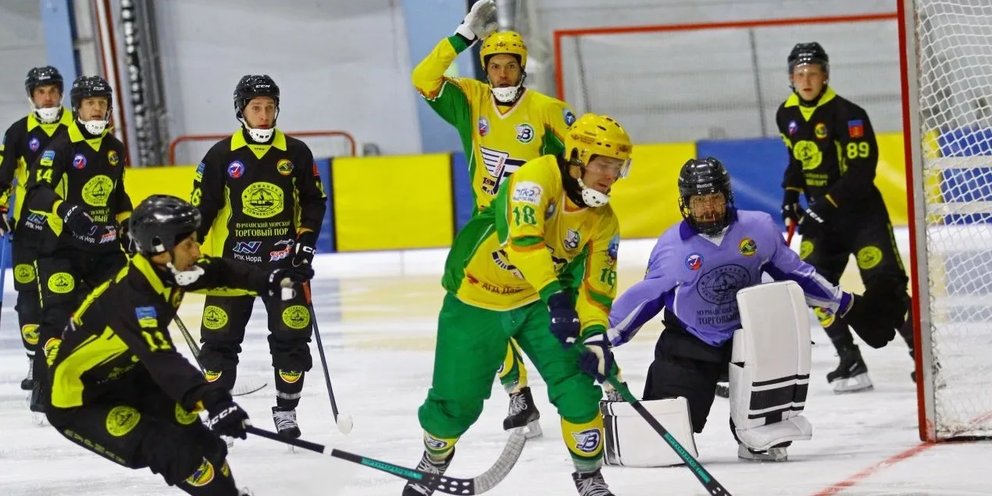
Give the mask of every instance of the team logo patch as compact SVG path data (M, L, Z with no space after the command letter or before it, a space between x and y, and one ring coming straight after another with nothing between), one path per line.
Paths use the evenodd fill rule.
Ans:
M814 135L819 139L824 139L828 136L826 124L822 123L817 123L814 129Z
M702 265L703 261L702 255L696 253L692 253L686 258L685 263L686 266L689 270L696 271L700 269Z
M228 324L228 314L221 308L214 305L209 305L204 308L202 319L202 323L203 327L209 330L217 330L222 328Z
M571 126L575 122L576 118L574 113L570 109L566 108L563 112L563 119L567 126Z
M42 346L43 352L47 363L50 368L53 365L61 345L62 339L58 338L49 338Z
M827 308L817 307L813 309L814 314L818 320L822 327L826 328L833 324L835 320L835 314Z
M296 243L292 240L281 240L277 242L276 241L275 246L285 246L281 249L269 251L269 262L279 261L288 258L292 251L293 245Z
M227 170L227 175L233 179L241 178L245 171L245 165L240 161L235 160L228 165Z
M792 136L796 134L798 130L798 124L795 120L791 120L788 124L788 133L791 137Z
M850 138L855 139L862 138L864 135L864 125L863 120L857 119L859 120L852 120L848 121L848 132Z
M571 228L569 228L563 241L563 245L567 250L571 251L575 250L579 247L581 240L581 236L579 232Z
M42 155L40 161L40 165L48 167L52 166L54 161L55 155L55 151L51 150L46 150Z
M73 276L66 272L57 272L49 277L47 284L49 291L56 294L66 294L72 292L75 286L75 281Z
M195 181L202 181L204 171L205 171L206 164L204 162L200 162L197 166L195 170L195 174L194 177Z
M512 196L512 201L527 203L535 205L539 204L542 194L542 187L536 183L528 181L522 181L514 185L514 188Z
M289 384L297 383L304 373L296 371L291 371L279 370L278 373L281 380Z
M21 335L23 340L30 345L34 346L38 344L39 341L38 324L25 324L21 329Z
M483 178L483 183L482 188L486 193L495 195L499 186L505 178L511 175L525 163L525 160L511 158L508 153L479 146L483 162L491 178Z
M812 141L806 140L802 140L793 145L793 156L801 162L803 170L810 170L815 169L822 163L822 154L818 146Z
M107 155L108 161L111 166L117 166L119 162L119 158L118 153L114 150L110 150Z
M800 247L800 259L805 260L814 250L814 246L812 242L807 240L802 240Z
M17 264L13 270L16 282L23 284L31 283L35 278L35 271L33 265L27 264Z
M280 187L268 182L256 182L247 187L241 194L242 207L242 212L251 217L258 218L270 218L282 212L284 208L284 192Z
M277 162L276 168L279 173L284 176L288 176L293 173L294 165L290 160L286 159L282 159Z
M743 238L739 244L739 250L742 255L747 256L751 256L755 255L757 247L756 243L753 239L749 238Z
M300 330L305 329L310 323L310 313L308 308L303 305L293 305L286 308L282 313L282 320L285 325L291 329Z
M601 442L601 435L599 429L587 429L573 434L573 438L575 442L574 449L579 452L592 454L599 450Z
M719 266L701 276L697 284L697 293L706 301L713 304L725 304L733 302L738 291L750 285L750 277L747 269L739 265L732 264Z
M107 206L109 197L114 189L114 183L112 179L105 175L97 175L88 180L83 186L82 191L82 197L86 204L91 206L102 207Z
M480 117L478 123L478 132L481 137L485 137L489 132L490 128L488 120L484 117Z
M857 251L856 257L857 263L860 269L865 270L871 269L877 266L883 260L883 253L878 247L872 246L867 246Z
M149 328L153 329L158 328L158 322L155 307L151 306L145 306L141 307L136 307L135 312L140 328Z
M174 411L175 420L181 425L189 425L198 420L199 416L195 413L190 412L184 409L178 402L175 406Z
M611 265L615 264L618 257L619 241L619 235L615 235L610 241L607 249L608 263Z
M450 440L436 437L427 433L425 433L424 441L426 446L431 450L440 451L447 449L451 444Z
M40 146L40 142L37 138L33 137L29 140L28 145L29 149L33 152L38 150Z
M210 483L214 478L215 474L213 465L207 460L205 458L200 466L186 481L190 486L197 487L202 487Z
M515 127L517 133L516 138L519 142L526 144L531 142L534 138L535 134L533 127L527 123L523 123Z
M82 154L76 154L73 159L72 164L74 168L82 170L87 165L87 161L86 157Z
M139 423L141 417L140 412L134 408L127 406L116 406L109 411L105 420L105 425L107 432L116 437L120 437L125 435L131 431Z
M204 370L204 377L206 381L210 382L214 382L218 380L222 375L223 371L218 371Z

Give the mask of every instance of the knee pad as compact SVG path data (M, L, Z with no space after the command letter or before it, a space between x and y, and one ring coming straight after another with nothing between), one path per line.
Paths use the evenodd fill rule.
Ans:
M785 281L745 288L737 294L742 328L735 332L730 370L730 409L736 437L749 448L763 450L783 442L810 439L812 434L812 427L802 414L808 389L811 358L808 313L803 292L795 282Z
M658 434L634 408L631 404L625 402L603 401L599 404L603 415L605 431L605 461L607 465L642 467L656 467L677 465L685 463L667 443L661 441ZM643 401L639 403L694 457L698 456L689 414L689 403L684 397Z

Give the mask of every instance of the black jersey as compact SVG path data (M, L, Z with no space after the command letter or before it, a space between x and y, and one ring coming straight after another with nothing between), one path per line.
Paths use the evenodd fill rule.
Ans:
M243 130L239 130L230 137L216 143L203 158L195 173L191 203L199 209L204 219L198 234L204 239L209 229L211 234L209 250L211 254L268 266L277 266L287 263L291 258L294 243L298 233L308 230L318 233L326 210L326 196L310 149L301 141L275 130L271 143L257 144L248 141Z
M6 130L0 143L0 203L6 205L12 183L16 179L17 184L14 217L20 223L22 205L25 195L28 169L57 135L65 131L73 121L71 112L63 108L59 120L50 124L40 123L33 112L15 122ZM32 223L33 230L40 230L43 226L37 223ZM24 236L19 231L18 236Z
M66 132L59 135L46 147L29 169L27 200L29 212L45 217L48 233L42 244L42 250L48 252L63 244L72 243L70 233L63 234L62 220L55 211L61 201L84 207L96 223L110 224L119 223L128 218L133 208L131 201L124 188L124 176L126 157L123 143L107 131L96 137L87 136L79 127L79 123L72 122ZM120 249L120 244L115 240L105 249Z
M830 87L825 92L815 106L804 106L794 92L779 108L776 115L777 125L789 152L789 161L783 180L783 188L805 191L807 199L821 199L825 197L842 211L851 213L866 206L865 202L882 205L882 196L873 183L879 156L875 134L867 114L861 107L837 95Z
M195 411L206 390L212 387L204 378L201 372L177 351L168 331L168 327L181 303L185 292L232 288L239 288L255 292L266 291L269 274L249 265L223 259L205 258L197 263L205 270L196 282L184 288L166 285L145 255L132 256L130 263L112 278L94 289L79 306L54 351L49 353L52 407L71 408L95 403L106 397L129 399L143 396L144 391L136 390L127 379L142 368L164 392L188 411Z

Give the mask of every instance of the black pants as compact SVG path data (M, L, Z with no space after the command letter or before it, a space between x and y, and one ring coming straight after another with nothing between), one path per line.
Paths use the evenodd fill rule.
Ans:
M716 384L728 368L732 346L730 341L719 347L710 346L684 330L666 309L665 320L666 326L656 345L654 359L648 371L643 400L650 400L670 398L679 396L687 398L693 431L699 434L703 430L715 396Z
M91 290L109 279L127 264L127 258L121 250L99 254L89 253L70 249L66 249L39 256L35 262L41 306L41 318L38 329L38 350L42 351L49 340L60 337L72 313ZM37 352L35 356L33 373L36 380L46 383L47 367L44 352Z
M304 381L305 372L312 368L312 359L309 346L312 331L311 315L301 289L297 288L296 297L285 301L278 297L261 297L267 311L269 333L268 339L277 393L277 403L279 407L294 408L298 405ZM219 296L207 296L205 303L201 327L202 348L200 358L208 379L219 381L228 389L234 388L238 357L256 297L250 296L223 297Z
M18 229L12 248L12 260L14 280L14 287L17 292L17 300L14 308L17 313L22 343L29 355L33 355L36 351L39 340L38 328L41 321L41 305L38 282L34 264L38 251L36 247L24 242L18 242L21 229Z
M165 395L145 372L131 372L138 377L123 379L119 396L101 399L95 404L67 409L48 408L47 415L50 423L65 437L86 449L128 468L139 469L147 467L154 473L160 474L168 484L177 486L188 494L199 496L236 496L238 492L230 469L226 461L227 448L225 443L202 424L197 414L188 412Z
M893 295L888 301L899 306L903 313L909 310L908 279L898 251L889 217L882 204L869 204L855 214L838 213L834 218L829 219L825 226L808 236L804 235L800 250L801 258L815 267L818 273L833 284L838 284L851 255L855 256L862 280L867 290L871 289ZM828 319L823 324L828 335L838 350L853 346L853 337L847 324L840 319Z

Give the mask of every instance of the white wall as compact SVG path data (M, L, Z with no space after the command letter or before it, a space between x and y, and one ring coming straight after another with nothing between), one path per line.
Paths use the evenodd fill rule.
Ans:
M155 3L169 117L170 134L230 133L239 126L234 116L232 94L239 77L252 72L272 75L282 92L279 127L284 130L340 129L351 132L359 142L376 142L384 153L410 153L419 151L420 143L414 105L415 94L409 82L410 65L401 8L388 0L369 0L346 2L295 1L286 3L263 0L171 0ZM184 146L177 153L178 162L197 162L210 145ZM307 140L318 156L327 142Z
M39 5L37 1L1 1L0 6L0 133L4 132L13 122L25 116L30 109L24 87L24 79L28 70L33 67L46 64L46 55L42 29Z

